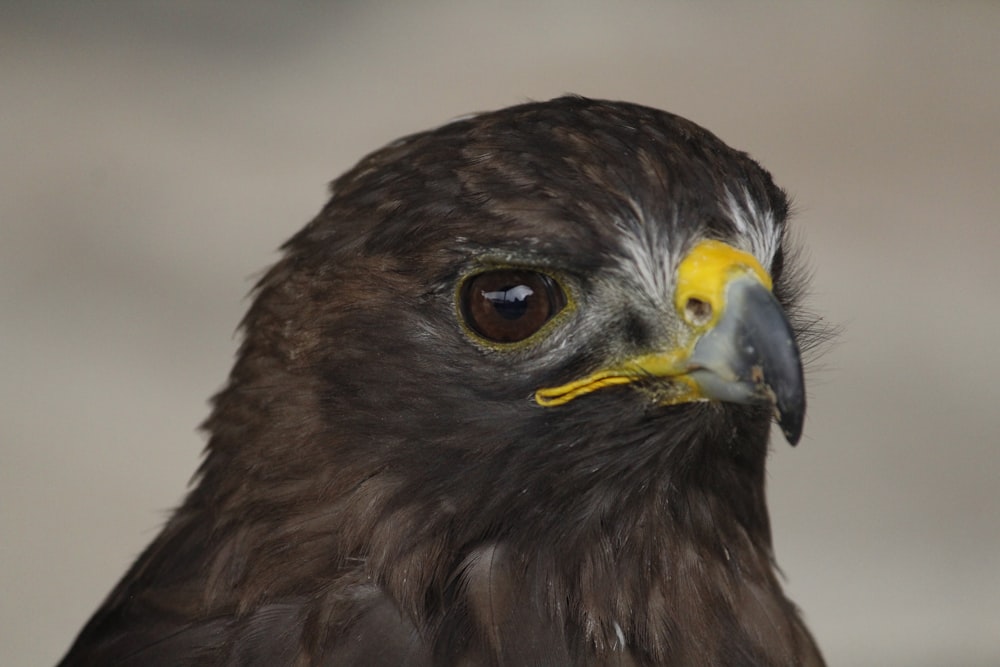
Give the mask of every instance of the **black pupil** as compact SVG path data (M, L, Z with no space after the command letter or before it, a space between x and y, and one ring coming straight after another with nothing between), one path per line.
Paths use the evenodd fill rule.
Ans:
M521 318L526 312L528 308L528 299L535 291L530 287L521 283L521 285L511 286L496 291L482 292L483 297L490 301L499 315L507 320L515 320Z

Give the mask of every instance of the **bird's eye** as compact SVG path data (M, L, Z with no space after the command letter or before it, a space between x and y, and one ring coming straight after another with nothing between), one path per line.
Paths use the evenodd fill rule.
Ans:
M501 343L512 343L527 339L566 306L566 296L555 280L544 274L528 270L495 270L476 274L467 279L460 290L460 310L467 325L477 334L490 341Z

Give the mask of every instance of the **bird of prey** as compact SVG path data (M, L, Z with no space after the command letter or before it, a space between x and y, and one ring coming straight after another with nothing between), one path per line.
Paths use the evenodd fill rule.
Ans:
M773 421L793 445L803 430L805 399L801 354L815 340L817 327L796 302L803 284L787 240L788 198L761 166L689 120L644 106L569 96L466 117L399 140L369 155L332 184L332 196L317 217L283 246L283 256L260 281L242 327L244 338L226 387L214 398L205 456L188 496L80 633L61 665L456 666L822 666L820 652L776 575L765 492L765 460Z

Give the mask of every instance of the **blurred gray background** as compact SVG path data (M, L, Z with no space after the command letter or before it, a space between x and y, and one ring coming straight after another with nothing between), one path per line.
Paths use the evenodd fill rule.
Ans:
M810 374L810 412L803 441L794 451L776 439L769 475L777 555L788 585L833 665L1000 665L1000 365L994 343L1000 328L1000 128L1000 3L816 3L518 2L478 4L457 2L310 3L293 11L268 3L81 2L4 4L0 9L0 665L51 665L181 497L204 443L196 427L207 414L206 400L226 378L237 341L234 332L255 275L276 259L275 248L312 217L326 199L326 183L368 152L403 134L435 126L456 115L569 93L642 102L688 116L762 161L797 200L797 233L808 249L815 275L812 304L845 332Z

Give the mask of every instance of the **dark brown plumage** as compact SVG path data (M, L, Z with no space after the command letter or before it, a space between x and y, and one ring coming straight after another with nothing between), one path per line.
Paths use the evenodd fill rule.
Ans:
M789 440L797 440L804 408L798 355L791 331L806 345L816 328L796 320L799 280L789 271L785 241L786 198L758 164L685 119L641 106L568 97L474 116L389 144L333 183L333 197L317 217L284 246L284 258L263 277L243 326L245 338L227 386L214 400L206 457L187 499L85 627L61 665L822 665L818 650L775 577L763 470L774 402ZM722 241L740 268L742 284L769 325L745 335L761 351L738 380L722 382L699 360L734 354L703 342L732 322L744 334L743 298L727 277L717 303L700 296L677 300L682 262L706 239ZM665 350L684 352L682 375L662 374L634 361Z

